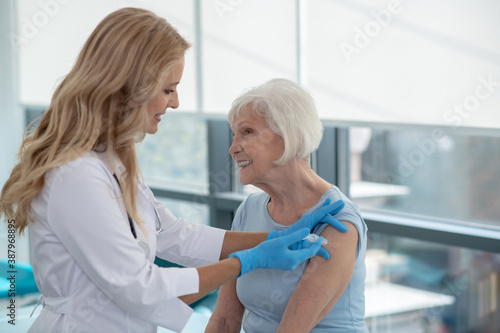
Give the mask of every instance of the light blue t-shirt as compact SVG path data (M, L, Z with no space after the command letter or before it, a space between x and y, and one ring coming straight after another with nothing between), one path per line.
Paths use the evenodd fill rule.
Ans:
M237 280L237 294L240 301L245 307L243 326L245 333L265 333L276 332L288 302L308 263L307 260L292 271L288 271L268 269L258 269L244 275ZM365 304L364 292L365 288L365 259L367 234L367 227L360 214L357 206L344 196L337 187L333 187L325 192L316 205L310 208L306 213L310 212L321 206L327 198L331 198L332 203L341 199L345 202L345 207L334 217L340 220L351 222L357 229L359 237L354 272L349 284L344 292L331 311L311 332L318 333L368 333L364 318ZM266 232L276 229L283 229L287 227L277 223L269 215L267 207L270 197L266 192L252 194L246 198L238 209L233 223L232 230L241 231L257 231ZM321 233L327 224L321 222L312 232L317 234Z

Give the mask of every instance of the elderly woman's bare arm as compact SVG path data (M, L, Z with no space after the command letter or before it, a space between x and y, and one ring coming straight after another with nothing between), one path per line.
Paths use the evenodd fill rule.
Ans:
M309 332L330 312L347 287L354 271L358 236L357 230L352 223L345 223L349 230L347 233L342 233L330 226L326 227L321 235L329 241L325 247L331 255L329 261L317 255L312 258L290 299L283 316L277 332Z

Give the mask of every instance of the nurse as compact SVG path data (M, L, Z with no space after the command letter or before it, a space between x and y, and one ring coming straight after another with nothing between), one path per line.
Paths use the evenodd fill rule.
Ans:
M304 260L318 254L328 258L328 254L321 246L321 239L315 243L301 241L319 221L325 221L340 229L346 228L330 215L340 210L341 203L325 205L313 213L304 216L292 227L278 233L251 232L233 232L200 225L194 225L173 216L165 206L156 200L148 187L143 184L135 150L135 143L158 130L158 124L168 108L178 108L177 87L181 80L184 64L184 54L190 45L163 19L148 11L125 7L109 15L98 25L83 47L73 68L55 91L49 107L36 129L25 138L20 149L19 160L2 190L0 201L0 216L15 220L17 232L29 231L32 263L37 285L42 294L39 302L44 307L28 332L156 332L158 325L180 332L193 312L188 304L202 297L229 280L259 268L293 269ZM192 268L160 268L153 263L156 256Z

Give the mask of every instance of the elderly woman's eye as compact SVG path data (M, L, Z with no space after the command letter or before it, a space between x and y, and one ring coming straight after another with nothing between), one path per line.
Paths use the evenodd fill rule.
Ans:
M242 132L245 134L250 134L252 131L250 129L246 129Z

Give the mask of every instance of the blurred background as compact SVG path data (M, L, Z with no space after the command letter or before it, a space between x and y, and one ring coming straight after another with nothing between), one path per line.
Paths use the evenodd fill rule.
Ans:
M138 147L142 171L149 186L174 213L192 222L230 228L232 216L242 199L255 188L239 186L237 171L227 153L232 137L225 117L233 99L246 89L276 77L290 78L304 85L312 93L325 128L324 140L311 162L317 173L337 186L359 205L370 230L367 257L366 318L371 332L500 332L500 33L500 2L489 0L410 0L294 0L1 0L0 11L0 185L6 182L26 126L49 106L52 93L73 64L82 45L99 21L115 9L131 6L149 9L166 19L194 46L188 51L183 79L179 86L180 108L165 115L156 136L148 136ZM28 238L16 237L16 262L27 267L24 283L18 280L17 304L30 305L38 299L30 274ZM8 233L6 223L0 227L0 262L8 262ZM8 281L0 281L0 305L8 301ZM210 316L210 305L203 314ZM9 318L2 314L0 323Z

